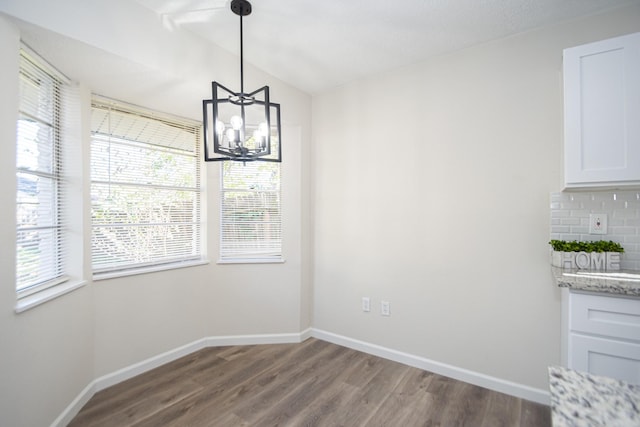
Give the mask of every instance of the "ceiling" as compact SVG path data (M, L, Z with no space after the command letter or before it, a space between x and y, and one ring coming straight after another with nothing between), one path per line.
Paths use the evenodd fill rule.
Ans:
M525 31L631 3L636 3L640 0L252 0L253 13L244 18L244 60L311 95L362 77L424 60L430 57ZM157 12L165 24L189 30L234 53L239 53L239 17L229 10L230 0L133 0Z

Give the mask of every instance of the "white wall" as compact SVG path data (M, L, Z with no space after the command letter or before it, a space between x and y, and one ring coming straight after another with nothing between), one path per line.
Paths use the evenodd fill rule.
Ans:
M470 48L372 78L360 80L313 98L314 218L314 328L385 347L542 390L547 390L547 365L560 362L560 295L551 278L548 259L549 221L549 193L561 189L562 103L562 48L640 30L640 6L636 5L574 22L565 23ZM359 307L362 296L372 297L372 313L363 313ZM380 300L391 302L391 317L380 317Z
M18 52L20 38L81 86L86 114L91 91L128 102L200 120L202 99L209 98L212 79L233 87L238 84L238 58L177 28L166 28L155 14L134 2L119 0L67 0L52 2L45 0L13 0L0 2L0 41L0 175L0 202L4 207L0 212L0 285L0 426L31 427L50 425L90 382L95 379L205 337L266 334L298 333L310 326L312 297L308 261L309 223L308 192L310 176L302 167L309 163L307 145L310 140L311 97L246 64L246 86L269 84L273 100L282 104L283 134L283 243L286 263L258 265L217 265L219 163L204 164L208 218L205 235L211 264L163 272L92 282L89 267L84 268L88 286L20 314L15 314L15 127L17 110ZM88 218L89 196L85 190L85 211L79 215ZM89 176L84 181L86 191Z
M19 30L0 15L0 91L2 98L0 110L0 202L3 207L0 211L0 310L0 424L8 426L29 426L48 425L93 378L93 342L92 289L85 287L53 303L44 305L37 310L31 310L18 315L14 314L15 293L15 127L17 116L18 95L17 86Z

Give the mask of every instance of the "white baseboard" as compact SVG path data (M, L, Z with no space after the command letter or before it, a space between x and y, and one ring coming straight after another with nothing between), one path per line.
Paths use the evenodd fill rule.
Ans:
M302 342L312 337L313 328L307 328L307 329L301 332L300 337L300 342Z
M231 346L236 345L278 344L291 343L300 343L311 336L311 328L299 333L279 334L251 335L207 337L147 359L98 378L92 381L70 404L51 425L51 427L65 427L79 412L95 393L133 377L207 347Z
M88 385L84 389L51 424L51 427L64 427L68 425L75 416L97 391L95 388L95 380Z
M311 336L311 330L310 328L299 333L280 334L258 335L225 336L212 337L206 338L207 343L206 347L230 346L237 345L246 345L275 344L299 343Z
M311 332L311 336L322 340L404 364L451 378L527 400L547 405L550 405L550 396L548 391L527 386L454 366L380 346L314 328Z

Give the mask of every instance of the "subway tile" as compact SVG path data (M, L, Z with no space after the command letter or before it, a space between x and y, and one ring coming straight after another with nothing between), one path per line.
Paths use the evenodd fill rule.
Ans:
M639 267L640 263L632 261L626 261L628 262L622 261L621 261L620 265L622 270L636 270L640 269Z
M608 226L611 227L622 227L626 224L624 219L621 219L609 218L608 222Z
M615 193L617 197L615 198L619 201L636 201L640 200L639 193L635 191L620 191Z
M621 243L621 244L625 250L625 253L639 253L640 251L640 245L636 243L632 243L624 242L625 243Z
M583 208L591 212L598 211L602 210L604 202L600 201L590 201L592 200L583 202Z
M584 209L584 204L581 202L566 201L560 203L560 208L563 210L580 210Z
M609 232L608 234L616 236L632 235L636 235L637 233L637 229L633 227L609 227Z
M564 240L568 241L579 240L579 237L580 236L567 233L562 233L558 239L556 240Z
M571 211L570 212L570 216L573 217L589 217L590 213L588 210L573 210Z
M615 200L614 193L604 192L600 193L593 193L592 201L603 202L607 203Z
M566 218L561 218L560 220L562 225L581 225L582 223L581 219L576 217L570 217Z
M551 193L550 196L550 200L553 204L554 202L558 203L563 200L565 199L565 193Z
M624 260L629 261L640 261L640 253L636 252L626 252L626 250L622 257Z
M624 208L622 209L613 210L612 217L615 218L627 219L628 218L637 218L637 210L635 209Z
M628 226L639 228L640 226L640 219L636 217L637 218L629 218L625 219L625 225Z
M616 211L620 212L625 210L628 209L628 203L627 201L623 201L617 200L619 201L613 201L609 203L606 204L607 208L615 213Z
M588 226L573 226L570 228L570 232L573 234L588 234L589 231Z
M578 192L574 193L565 193L569 198L569 200L576 202L583 202L592 200L592 194L590 193Z

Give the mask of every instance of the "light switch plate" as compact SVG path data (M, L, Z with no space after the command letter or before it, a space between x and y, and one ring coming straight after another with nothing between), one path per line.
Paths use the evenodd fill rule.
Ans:
M589 234L601 234L599 235L607 234L607 214L590 214L589 221Z

